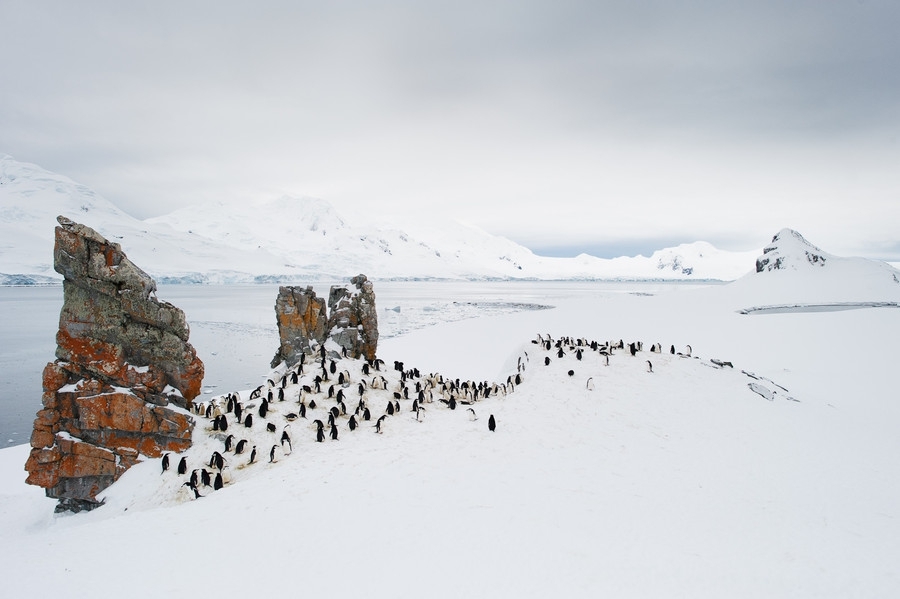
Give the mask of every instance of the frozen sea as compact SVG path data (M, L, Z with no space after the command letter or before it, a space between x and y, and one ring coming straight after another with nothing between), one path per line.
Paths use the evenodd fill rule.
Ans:
M256 387L265 379L278 344L274 307L278 285L225 286L161 285L156 295L184 310L191 328L190 340L206 365L203 395ZM650 295L708 283L616 282L393 282L374 282L381 340L387 339L439 323L526 310L552 309L563 299L624 294ZM0 366L0 447L28 443L34 418L40 406L42 369L55 358L55 337L62 300L62 286L50 287L0 287ZM320 297L326 296L330 285L345 283L324 281L310 283Z

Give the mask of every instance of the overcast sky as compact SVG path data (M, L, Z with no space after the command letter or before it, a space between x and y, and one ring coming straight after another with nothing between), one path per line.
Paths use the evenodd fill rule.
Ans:
M509 237L543 254L629 255L702 238L728 250L760 247L782 227L792 227L831 253L900 259L900 3L895 0L611 1L410 2L270 1L161 2L0 0L0 152L66 175L91 187L139 219L162 214L189 203L296 194L327 199L350 223L403 213L451 216Z

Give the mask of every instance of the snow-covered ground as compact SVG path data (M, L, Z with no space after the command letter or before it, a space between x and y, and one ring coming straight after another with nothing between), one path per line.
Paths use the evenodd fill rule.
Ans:
M294 451L268 464L271 433L228 429L260 446L260 464L246 465L246 457L226 453L232 482L219 491L201 487L202 500L186 499L181 478L153 459L133 468L107 492L107 505L86 515L53 515L54 502L23 482L27 445L0 450L0 567L6 596L216 596L235 597L292 594L337 596L426 597L893 597L900 585L900 443L894 348L900 329L900 285L874 267L829 260L829 267L754 274L728 285L640 295L608 294L559 298L554 309L508 312L417 329L382 341L378 354L390 366L394 360L451 378L505 381L525 359L524 381L510 394L476 402L477 421L436 401L418 423L404 399L401 414L387 417L383 434L375 434L371 421L352 433L341 416L338 441L315 442L315 428L302 418L290 424ZM530 342L536 335L644 342L636 357L619 350L608 361L588 350L580 361L568 347L563 358ZM204 433L204 422L188 455L190 468L201 468L222 442ZM273 404L272 422L298 407L290 393L286 402ZM373 418L383 413L387 397L369 390ZM793 306L787 311L740 313L761 306ZM691 345L692 358L667 353L671 345L684 354ZM734 368L715 368L712 358L731 362ZM664 354L648 352L652 343L662 343ZM358 364L342 363L358 379ZM496 417L497 431L487 429L490 414ZM862 307L877 301L889 307Z

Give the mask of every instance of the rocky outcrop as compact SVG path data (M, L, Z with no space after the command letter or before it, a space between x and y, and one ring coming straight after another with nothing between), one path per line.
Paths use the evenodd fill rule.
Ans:
M56 361L47 365L43 375L43 408L38 412L31 439L32 450L27 462L28 482L45 488L48 496L60 499L59 509L86 510L100 505L96 496L143 456L156 457L167 451L182 451L190 446L193 421L185 409L199 393L205 368L188 341L189 331L183 311L155 297L156 283L125 256L119 245L108 241L90 228L59 216L54 253L54 268L64 276L64 300L57 337Z
M295 364L303 353L310 353L323 345L333 353L355 358L363 357L369 360L375 360L378 337L377 314L373 286L365 275L361 274L350 279L355 291L346 286L334 286L330 288L327 305L329 313L326 317L326 306L324 298L318 298L311 287L280 287L275 307L279 333L280 345L271 364L273 368L283 361L288 364Z
M324 342L327 322L326 305L324 298L319 298L311 286L304 288L288 286L282 286L276 299L275 310L280 342L279 348L270 364L273 368L283 361L289 364L298 362L301 354L310 352L314 347Z
M361 274L352 278L350 282L356 287L356 292L351 292L347 287L331 286L329 300L330 316L328 320L328 336L351 357L357 358L362 356L369 360L375 360L378 339L377 316L373 286L365 275Z
M760 273L768 271L787 270L794 270L808 266L824 266L826 262L831 256L805 239L799 232L787 228L781 230L763 250L763 255L756 260L756 272Z

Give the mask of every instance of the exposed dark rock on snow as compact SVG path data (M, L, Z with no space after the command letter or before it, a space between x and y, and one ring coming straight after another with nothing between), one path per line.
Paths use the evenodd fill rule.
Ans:
M797 231L790 229L783 229L773 237L772 242L763 249L763 255L756 260L756 273L775 270L781 270L789 268L797 268L796 263L800 262L799 257L804 257L808 265L824 266L830 256L819 248L809 242Z
M303 352L308 353L330 340L349 357L373 360L376 354L378 335L377 313L373 286L364 274L351 278L355 291L345 286L331 286L327 303L331 315L326 315L326 303L324 298L319 298L311 287L280 287L275 306L280 345L271 363L273 368L283 361L288 364L296 364Z
M90 509L100 504L96 497L142 456L157 457L166 451L182 451L191 445L192 420L188 414L166 407L170 402L185 409L199 393L205 368L188 341L189 331L182 310L155 298L156 283L125 256L119 245L108 241L90 228L59 216L54 253L54 269L64 276L64 300L57 337L56 361L47 365L43 375L43 408L38 412L31 439L32 450L26 465L28 483L44 487L48 496L60 499L60 509Z

